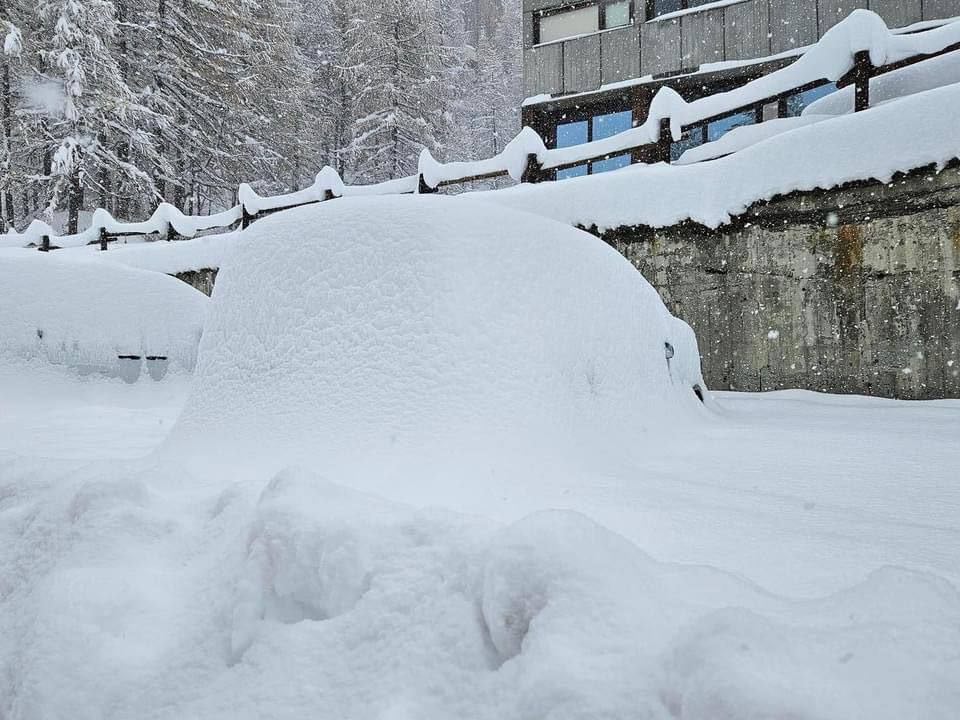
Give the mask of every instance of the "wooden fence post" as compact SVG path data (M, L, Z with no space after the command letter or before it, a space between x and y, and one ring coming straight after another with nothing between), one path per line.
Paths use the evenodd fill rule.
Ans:
M538 183L547 179L542 165L536 153L528 153L526 165L521 177L521 183Z
M777 103L777 118L784 118L788 117L789 113L789 104L788 99L785 97L779 99Z
M246 205L241 204L242 212L241 225L241 229L247 229L252 222L256 218L247 211Z
M672 135L670 118L661 118L659 125L659 138L656 144L656 161L664 162L670 165L671 159Z
M165 239L168 242L177 240L182 239L180 235L175 229L172 224L168 221L167 223L166 221Z
M99 234L100 250L105 252L108 248L108 238L106 230L103 226L99 230Z
M855 54L854 69L855 95L855 112L860 112L866 110L870 107L870 82L873 70L873 65L871 60L869 51L860 51Z
M42 252L50 252L50 239L49 235L43 235L41 239L41 243L38 250Z
M335 198L335 196L332 190L328 188L324 190L323 196L321 201L327 201L331 200Z
M422 173L418 174L418 185L417 194L431 194L437 192L437 188L432 187L427 184Z

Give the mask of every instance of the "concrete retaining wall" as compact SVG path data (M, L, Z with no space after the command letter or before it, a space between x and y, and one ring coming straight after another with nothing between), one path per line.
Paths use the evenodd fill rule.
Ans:
M175 274L175 277L190 285L208 296L212 294L213 288L218 271L218 269L203 269L195 271L187 271Z
M755 391L792 388L915 399L960 398L960 172L953 167L938 174L929 169L900 178L890 185L864 183L831 192L799 193L754 207L728 228L715 231L691 224L664 229L632 228L609 233L604 238L626 256L660 292L673 312L692 325L700 342L706 381L711 388Z

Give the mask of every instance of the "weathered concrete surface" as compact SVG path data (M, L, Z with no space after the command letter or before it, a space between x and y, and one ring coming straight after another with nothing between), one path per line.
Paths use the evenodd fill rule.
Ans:
M175 274L175 277L190 285L208 296L212 294L218 269L203 269L195 271L187 271Z
M625 255L661 293L671 310L691 324L699 338L706 380L711 388L755 391L791 388L914 399L960 398L960 172L953 167L940 173L919 170L888 185L863 183L830 192L797 193L755 207L729 227L716 231L691 224L664 229L630 228L608 233L604 238Z

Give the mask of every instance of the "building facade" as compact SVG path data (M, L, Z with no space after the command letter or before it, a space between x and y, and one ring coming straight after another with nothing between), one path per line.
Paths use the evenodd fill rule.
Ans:
M960 0L691 0L523 0L525 101L522 121L539 132L549 147L564 147L607 137L644 122L651 97L665 84L674 88L689 101L734 87L793 62L799 49L812 44L855 9L866 8L878 13L891 28L908 28L914 24L960 16ZM751 116L727 120L677 144L676 155L689 146L715 139L732 127L758 120ZM563 172L560 177L614 169L630 162L626 156ZM805 105L831 89L825 86L803 97L792 98L780 112L799 113Z

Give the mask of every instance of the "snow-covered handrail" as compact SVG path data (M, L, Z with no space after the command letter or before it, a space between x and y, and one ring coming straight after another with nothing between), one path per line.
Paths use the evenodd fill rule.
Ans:
M538 156L543 168L551 170L633 150L643 145L658 142L666 122L673 140L680 140L685 129L769 102L821 81L837 82L855 70L858 56L868 52L871 65L875 68L942 52L960 43L960 22L954 22L921 32L905 35L892 32L878 14L859 8L831 29L792 64L734 89L688 102L670 87L662 87L653 98L646 121L641 125L608 138L567 148L550 150Z
M171 205L162 202L148 221L128 223L117 221L104 209L94 211L89 228L74 235L56 236L48 224L35 219L23 233L0 234L0 248L36 246L43 250L99 243L106 250L108 241L122 236L156 234L189 238L204 230L246 226L258 217L281 210L342 197L434 192L443 186L507 176L518 182L537 182L552 177L557 170L626 153L669 162L670 141L680 139L687 130L786 98L798 91L829 82L856 85L856 110L869 106L869 78L945 53L960 50L960 20L910 34L892 32L876 13L858 9L824 35L792 64L732 90L687 102L672 88L664 86L654 95L645 123L607 138L567 148L547 149L540 135L526 126L498 155L481 161L440 163L425 148L419 157L417 174L371 185L347 186L334 168L323 167L311 186L292 193L269 197L260 196L246 183L239 185L237 206L211 216L187 216Z
M440 163L434 159L426 148L421 153L418 165L418 173L430 189L458 183L504 176L508 176L517 182L521 182L527 169L529 155L542 156L547 150L541 137L532 128L526 127L495 156L482 161Z

